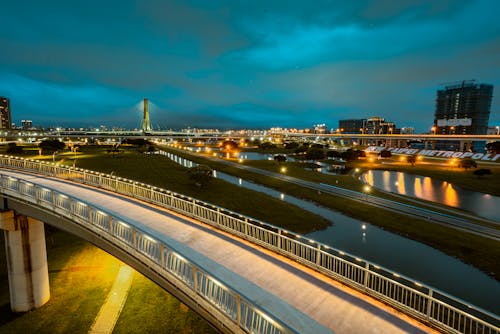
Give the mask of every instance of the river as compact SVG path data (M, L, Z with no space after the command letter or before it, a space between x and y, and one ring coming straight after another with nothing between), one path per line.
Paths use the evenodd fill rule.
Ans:
M473 213L479 216L500 222L500 197L464 189L445 181L437 180L428 177L392 171L370 170L362 175L362 180L374 187L387 191L443 204L465 210Z
M373 262L451 294L495 313L500 313L500 304L497 298L500 294L500 283L485 274L477 269L426 245L383 230L377 227L315 204L249 181L223 173L215 171L213 176L227 182L275 197L323 217L333 224L327 229L310 233L307 237ZM160 153L175 162L186 167L195 167L196 163L167 152Z

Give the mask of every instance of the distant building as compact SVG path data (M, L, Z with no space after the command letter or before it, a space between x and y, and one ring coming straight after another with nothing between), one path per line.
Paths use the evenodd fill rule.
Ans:
M412 127L403 127L400 129L400 133L403 134L413 134L415 133L415 129Z
M28 130L32 128L32 121L30 120L21 120L21 128L24 130Z
M322 123L324 124L317 124L313 125L312 132L312 133L319 134L324 134L328 132L326 124Z
M380 117L371 117L365 121L364 129L363 134L396 134L400 132L396 127L395 123L391 122L386 122L384 118Z
M436 105L433 130L438 134L461 135L469 134L476 135L487 134L490 111L493 93L493 86L488 84L475 84L473 80L463 81L446 86L444 89L437 90ZM459 148L458 142L450 142L438 141L435 146L439 149L448 149L455 150ZM471 149L474 151L483 151L485 142L473 142Z
M339 120L339 127L338 125L339 132L347 134L360 134L363 132L363 128L366 121L366 119L348 119L346 120Z
M0 123L1 121L0 128L3 129L10 129L11 127L11 117L10 106L10 102L8 98L2 97L0 95L0 119L1 117Z

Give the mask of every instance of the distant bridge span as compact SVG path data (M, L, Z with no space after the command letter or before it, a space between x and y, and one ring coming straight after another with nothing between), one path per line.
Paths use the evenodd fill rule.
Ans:
M14 168L19 170L2 169L0 191L8 207L83 237L140 271L180 299L221 331L227 333L366 333L373 332L396 333L417 333L432 332L431 326L447 332L464 333L499 333L498 317L463 303L457 299L374 265L312 241L306 244L297 236L289 232L205 203L164 190L107 175L28 160L0 156L0 166ZM369 294L420 320L419 322L361 293ZM23 173L27 171L48 174L59 178ZM83 185L60 178L87 183ZM342 284L353 286L356 291Z

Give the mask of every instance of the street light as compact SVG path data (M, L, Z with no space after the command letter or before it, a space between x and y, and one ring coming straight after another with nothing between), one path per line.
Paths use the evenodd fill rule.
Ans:
M433 135L436 135L436 130L437 130L436 126L433 126L431 129L433 133Z
M369 185L365 185L363 188L363 192L365 193L365 198L368 199L368 195L371 190L371 187Z

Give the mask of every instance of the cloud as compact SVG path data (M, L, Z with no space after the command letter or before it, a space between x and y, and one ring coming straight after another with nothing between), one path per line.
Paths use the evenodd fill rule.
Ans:
M0 94L11 97L15 115L42 123L61 122L79 124L84 120L138 126L141 114L132 107L145 96L159 106L152 114L152 121L167 127L194 125L220 126L307 126L314 122L326 122L334 127L338 118L364 117L378 114L392 120L418 124L425 130L433 113L435 92L441 82L475 78L482 82L499 85L499 67L498 52L500 24L496 17L499 7L495 0L458 0L344 1L318 0L313 4L299 0L253 1L224 0L215 2L199 0L179 1L154 0L143 2L111 0L104 5L96 0L69 3L64 1L7 2L2 8L3 28L0 32ZM498 119L498 99L494 99L491 119Z

